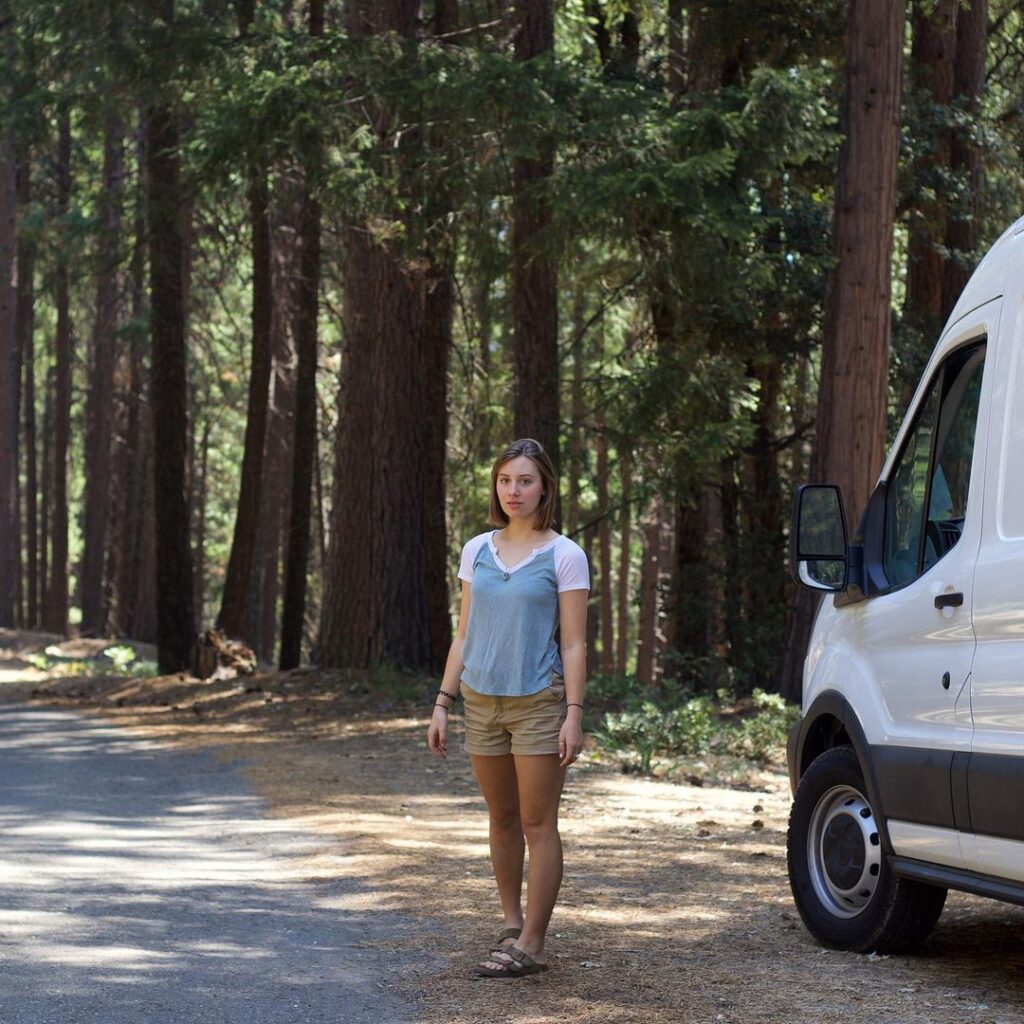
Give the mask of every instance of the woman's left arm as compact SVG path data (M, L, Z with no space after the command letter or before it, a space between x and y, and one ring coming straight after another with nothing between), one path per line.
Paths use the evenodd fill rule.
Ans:
M586 672L586 622L589 591L585 589L562 591L558 596L559 608L560 651L562 660L567 704L566 720L561 728L559 740L560 765L564 767L573 764L583 749L582 712L583 708Z

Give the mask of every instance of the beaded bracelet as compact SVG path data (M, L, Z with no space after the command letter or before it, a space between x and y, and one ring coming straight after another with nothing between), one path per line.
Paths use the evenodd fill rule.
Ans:
M448 698L454 703L456 699L456 695L444 690L439 688L435 693L434 696L443 696Z

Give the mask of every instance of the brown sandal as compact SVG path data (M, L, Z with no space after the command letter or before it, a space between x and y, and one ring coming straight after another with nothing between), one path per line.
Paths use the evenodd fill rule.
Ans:
M498 934L495 946L490 950L489 959L493 958L494 954L500 953L504 954L521 934L521 928L509 927L503 930Z
M478 975L486 977L522 977L528 975L537 974L548 970L548 964L538 962L516 946L503 950L499 950L491 957L490 962L497 963L499 967L489 967L484 964L478 965L477 970Z

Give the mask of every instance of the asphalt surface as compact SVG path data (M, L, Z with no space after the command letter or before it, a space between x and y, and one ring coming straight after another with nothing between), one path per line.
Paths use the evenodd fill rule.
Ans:
M324 845L288 822L268 818L237 769L205 754L179 751L111 726L58 710L15 705L0 707L0 1024L370 1024L405 1024L413 1012L388 992L391 966L381 949L403 924L393 913L346 908L360 892L354 883L303 881L294 861Z

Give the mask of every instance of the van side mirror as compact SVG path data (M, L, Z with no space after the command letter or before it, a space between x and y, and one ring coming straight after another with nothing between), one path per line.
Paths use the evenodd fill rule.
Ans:
M845 513L840 490L837 486L813 484L797 487L794 498L793 522L791 532L791 570L797 582L810 588L827 592L841 592L846 589L848 576L848 538Z

